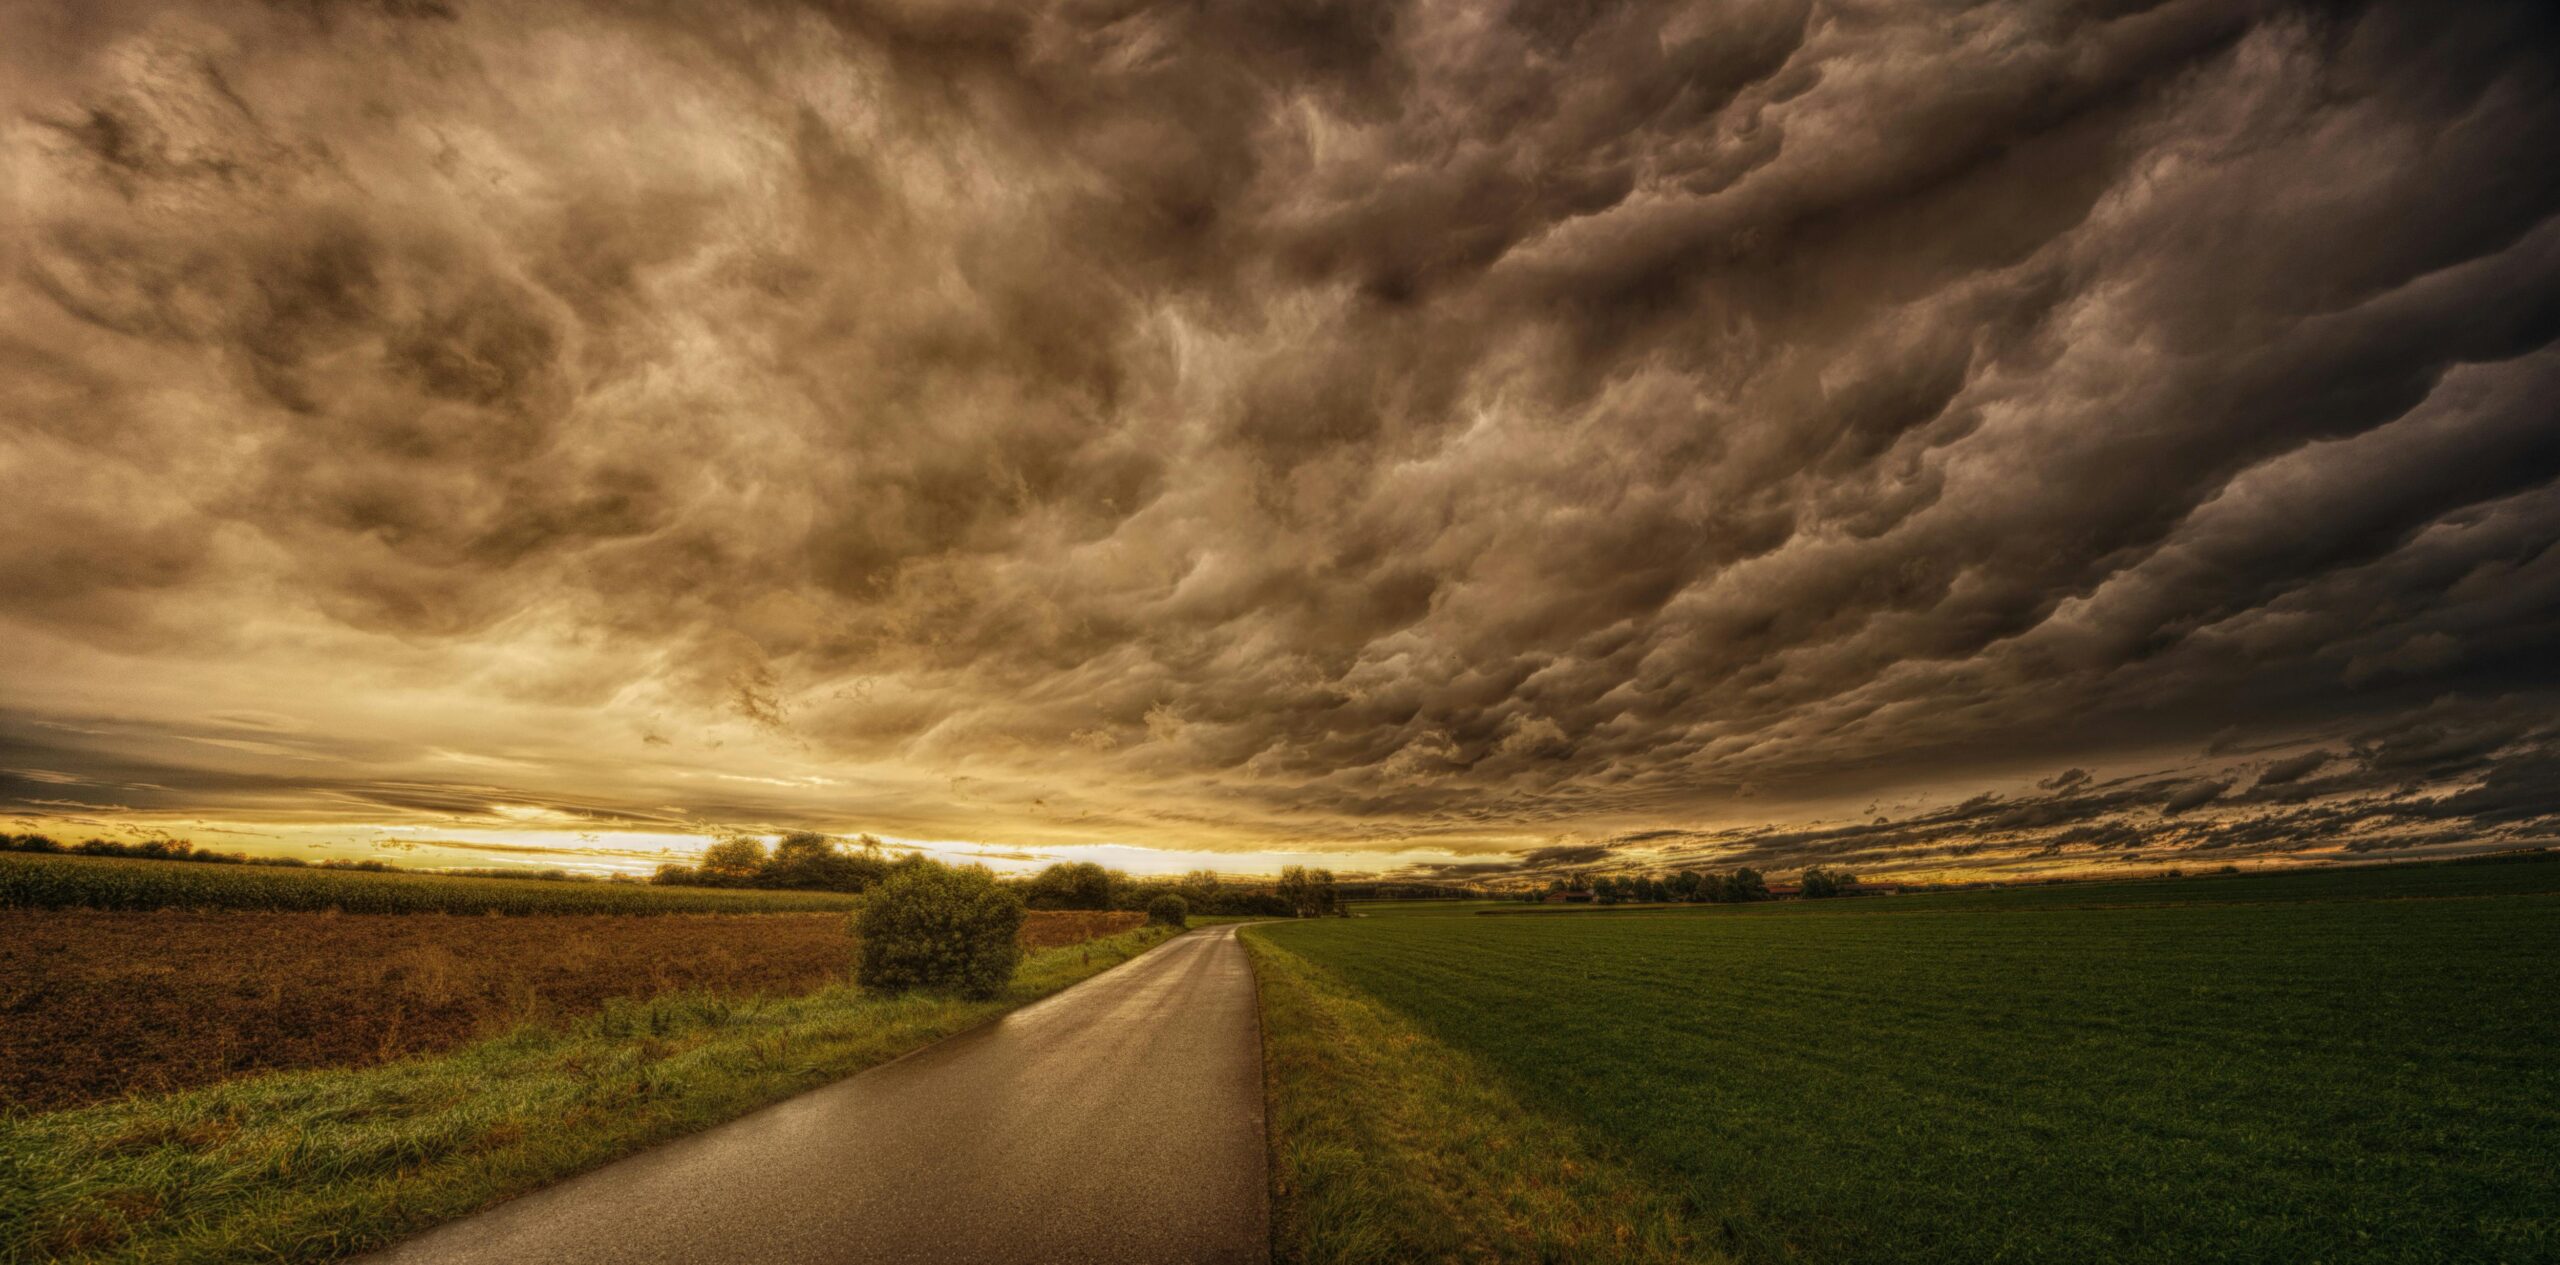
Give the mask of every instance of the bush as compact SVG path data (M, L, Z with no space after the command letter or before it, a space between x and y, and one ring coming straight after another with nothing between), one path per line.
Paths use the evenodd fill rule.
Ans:
M1021 900L984 869L927 865L906 866L875 888L855 918L858 947L858 981L866 987L892 992L926 988L982 998L994 995L1010 980L1020 956L1018 937L1025 911Z
M1150 923L1178 928L1187 927L1188 903L1180 895L1167 894L1158 896L1149 902L1146 910Z

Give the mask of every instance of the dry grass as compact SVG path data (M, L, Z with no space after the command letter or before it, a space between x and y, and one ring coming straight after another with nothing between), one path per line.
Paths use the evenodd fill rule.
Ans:
M689 993L736 995L804 993L846 977L853 947L843 914L445 916L251 912L159 913L0 910L0 1104L47 1111L123 1095L196 1086L268 1069L367 1065L453 1047L521 1025L597 1012L610 999ZM1056 947L1128 930L1143 920L1138 914L1033 913L1023 929L1026 948Z

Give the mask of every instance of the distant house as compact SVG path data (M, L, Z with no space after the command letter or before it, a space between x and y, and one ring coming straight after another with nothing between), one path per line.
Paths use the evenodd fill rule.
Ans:
M1550 904L1589 903L1593 900L1593 894L1587 891L1549 891L1543 898L1543 903Z
M1799 884L1773 884L1767 886L1768 895L1772 899L1794 899L1800 897L1802 890Z

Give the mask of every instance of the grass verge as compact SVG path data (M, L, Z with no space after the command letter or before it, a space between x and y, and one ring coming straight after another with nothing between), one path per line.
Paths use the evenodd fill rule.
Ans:
M1257 933L1244 935L1261 990L1268 1129L1272 1156L1274 1257L1285 1264L1444 1261L1724 1261L1695 1242L1672 1201L1607 1156L1570 1125L1525 1109L1473 1057L1431 1039L1392 1010Z
M958 1032L1105 970L1168 938L1162 928L1142 930L1029 955L1005 993L988 1001L870 995L848 984L794 997L739 999L686 993L621 1004L557 1027L531 1027L448 1054L368 1068L275 1074L179 1094L0 1120L0 1261L320 1261L371 1249L654 1143L710 1126Z

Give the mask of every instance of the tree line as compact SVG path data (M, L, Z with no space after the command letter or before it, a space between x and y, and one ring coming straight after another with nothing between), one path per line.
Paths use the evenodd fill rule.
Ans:
M389 872L399 868L379 859L328 859L313 861L302 858L262 856L200 848L185 839L148 839L126 842L94 837L67 845L51 837L32 833L0 833L0 851L270 867ZM515 875L519 877L542 877L538 875Z
M1028 908L1051 910L1147 910L1160 896L1178 896L1190 913L1231 916L1278 917L1326 916L1341 913L1342 903L1334 874L1328 870L1297 866L1285 867L1276 883L1241 882L1204 869L1169 878L1140 878L1090 862L1059 862L1023 879L1016 879Z
M1028 876L996 878L995 882L1013 892L1029 910L1153 911L1162 897L1178 897L1189 914L1272 917L1325 916L1340 913L1343 903L1335 876L1328 870L1294 866L1284 869L1277 882L1240 882L1207 870L1195 870L1177 877L1142 878L1091 862L1058 862ZM865 834L848 841L805 830L783 835L770 845L751 835L720 839L693 864L661 864L650 882L667 885L865 892L926 859L913 851L894 858L878 838Z
M1667 875L1642 874L1591 878L1576 876L1555 880L1546 889L1533 889L1522 896L1525 901L1541 901L1556 893L1587 895L1597 904L1642 903L1746 903L1774 899L1764 873L1747 866L1726 872L1681 870ZM1856 894L1858 877L1844 869L1816 866L1805 871L1800 880L1800 896L1811 900Z

